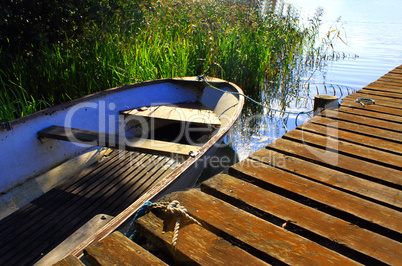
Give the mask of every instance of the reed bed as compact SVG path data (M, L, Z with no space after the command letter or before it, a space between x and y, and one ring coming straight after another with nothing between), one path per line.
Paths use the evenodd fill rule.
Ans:
M182 76L205 75L223 78L241 86L248 95L257 99L261 97L261 91L266 81L277 82L285 82L298 76L297 71L320 58L316 48L319 14L308 27L302 28L299 24L297 16L290 11L273 12L274 7L269 7L268 2L211 0L186 1L182 0L150 0L114 7L114 14L102 20L102 12L96 21L87 22L82 33L76 36L66 36L65 40L57 43L41 43L39 47L31 50L23 50L10 56L5 46L1 51L1 63L0 81L2 92L0 96L0 122L6 122L37 111L44 108L105 89L141 81ZM100 1L107 6L112 1Z

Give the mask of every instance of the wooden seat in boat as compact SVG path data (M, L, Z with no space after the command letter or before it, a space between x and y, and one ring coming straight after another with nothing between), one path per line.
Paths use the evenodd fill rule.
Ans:
M191 123L203 125L210 125L214 127L221 127L221 122L215 113L209 109L201 108L198 105L196 109L190 104L181 104L177 105L163 105L147 107L143 107L135 109L128 110L119 112L127 117L140 117L159 120L167 120L179 122Z
M164 155L169 154L178 154L187 156L191 154L195 154L199 150L198 146L177 143L152 139L144 139L140 138L128 139L124 136L114 134L102 133L98 132L58 126L51 126L38 132L38 137L49 138L86 144L124 150L133 151L144 152L152 154L160 154Z

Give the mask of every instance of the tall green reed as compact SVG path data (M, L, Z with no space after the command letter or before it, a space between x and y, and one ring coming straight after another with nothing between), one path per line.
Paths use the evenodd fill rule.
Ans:
M0 76L2 90L0 116L2 122L14 119L41 109L108 88L130 83L154 79L203 74L219 77L234 82L242 87L246 93L257 99L261 97L260 89L266 81L282 82L290 76L302 55L313 57L316 28L303 29L298 24L297 16L290 14L286 16L269 12L262 12L259 3L251 2L216 0L185 1L169 0L141 1L120 12L107 23L100 18L98 23L88 23L83 34L72 39L67 37L65 41L54 45L42 44L40 49L28 54L22 53L6 61L2 60ZM6 58L6 52L1 52L2 59Z

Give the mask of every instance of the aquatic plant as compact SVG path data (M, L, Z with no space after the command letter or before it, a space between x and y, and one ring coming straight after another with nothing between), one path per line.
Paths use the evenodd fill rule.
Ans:
M303 28L299 25L297 15L290 10L279 12L271 12L276 8L256 1L201 0L197 1L171 0L148 1L144 0L134 3L127 1L110 1L102 0L98 9L96 20L92 19L80 25L80 32L65 36L65 40L52 43L42 42L31 51L25 47L18 53L11 53L6 46L1 49L1 95L0 122L8 121L36 111L40 109L112 87L137 82L154 79L203 74L222 78L237 83L250 96L260 100L262 88L267 81L285 84L296 70L301 59L306 55L312 58L319 51L313 49L316 38L316 27Z

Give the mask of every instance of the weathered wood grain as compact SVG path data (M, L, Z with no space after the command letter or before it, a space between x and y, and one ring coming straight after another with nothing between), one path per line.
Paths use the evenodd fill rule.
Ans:
M279 139L270 144L267 148L308 160L313 161L331 168L356 175L379 183L383 183L389 186L398 187L402 187L402 171L375 164L349 156L341 154L337 152L338 142L329 138L325 148L317 148L307 143L301 143L283 139Z
M84 264L77 258L71 255L70 255L65 258L54 264L52 265L55 266L84 266Z
M92 244L85 249L84 250L84 258L92 265L145 265L143 266L152 265L168 265L156 257L140 246L136 244L119 232L114 232L102 240Z
M392 188L363 179L350 174L345 173L301 159L270 150L268 155L271 157L270 164L274 167L283 170L287 172L296 174L310 180L314 180L330 187L337 188L341 190L376 202L382 204L386 203L389 206L394 206L398 208L402 208L402 191ZM263 161L268 163L268 160Z
M365 109L353 108L345 106L342 106L336 111L351 114L378 119L390 122L393 122L402 123L402 118L401 116L386 114Z
M216 198L195 189L180 193L173 197L177 200L187 209L190 214L200 222L209 230L226 238L232 239L237 242L241 243L242 248L246 249L252 254L269 263L284 263L294 265L322 265L357 264L352 260L320 245L281 228L236 207L217 198Z
M364 135L357 132L352 132L336 127L329 127L324 124L326 123L317 124L320 122L322 122L320 118L312 118L318 123L314 123L310 120L307 122L299 126L298 128L304 131L308 131L328 137L333 138L344 141L376 149L394 154L402 155L402 144L397 143L388 141L370 136Z
M213 111L207 109L191 108L187 108L176 105L171 106L165 105L161 105L159 106L155 106L139 108L120 112L127 117L141 117L153 119L159 119L190 123L210 125L217 126L221 126L221 122L217 116Z
M303 197L333 208L342 212L348 213L374 224L377 224L383 227L382 233L386 235L389 230L393 230L392 234L397 235L402 225L402 216L401 212L391 209L344 192L284 171L268 165L275 160L273 156L269 154L269 150L261 150L249 156L254 160L247 159L233 166L229 170L229 174L236 177L240 177L264 183L265 189L277 190L281 193L289 192L288 195L299 195Z
M319 114L321 115L319 116L331 118L344 121L351 122L358 124L365 125L373 127L385 129L390 131L394 131L400 133L402 133L402 124L400 123L394 122L390 122L378 119L367 117L360 116L358 115L345 113L336 111L337 110L326 110Z
M390 101L389 98L385 97L376 96L374 95L362 94L354 93L356 94L352 94L344 98L345 99L354 101L359 98L369 98L374 100L375 101L375 105L393 108L400 110L402 107L401 102ZM369 105L370 104L365 104L365 106Z
M309 122L326 126L330 128L336 129L340 129L355 133L361 134L364 136L369 136L388 141L392 143L402 143L402 134L397 132L387 130L364 125L346 121L340 120L335 119L337 118L332 118L316 116L309 120Z
M344 106L351 107L355 109L358 109L370 111L387 114L397 116L402 116L402 110L400 109L389 107L382 106L373 104L367 104L364 106L357 102L353 99L344 98L341 102L341 105Z
M172 230L164 230L166 222L151 212L137 221L137 230L156 246L160 246L166 252L170 253L176 262L183 264L210 265L223 265L229 262L232 265L268 265L266 263L253 256L242 249L232 244L212 233L204 228L194 224L186 224L182 220L175 251L172 246L172 240L173 234Z
M391 97L387 96L375 95L371 93L366 93L360 90L351 96L355 96L359 98L370 98L374 100L378 100L386 102L390 102L398 104L398 103L402 103L402 99L397 97Z
M130 140L122 136L111 134L92 131L56 126L52 126L38 132L38 136L46 138L52 138L60 140L81 143L96 146L100 146L131 151L147 152L148 153L160 155L172 154L173 153L188 156L191 152L198 151L200 147L196 146L176 143L149 139L136 139Z
M341 219L332 216L315 209L259 187L255 185L233 177L228 175L220 174L210 179L202 184L201 189L207 193L211 194L233 204L237 207L253 211L263 217L269 220L273 217L277 217L283 221L283 228L296 233L305 230L325 238L332 243L325 243L329 246L333 246L335 250L341 253L350 253L352 257L362 263L369 264L381 262L392 265L398 264L401 258L400 250L402 250L402 244L398 242L359 227ZM353 250L353 252L348 250L343 250L344 248ZM311 239L317 238L312 234ZM340 243L342 247L335 245ZM305 235L305 231L300 233Z
M400 93L394 92L392 92L382 91L378 89L374 89L370 87L366 87L360 90L359 91L359 92L367 94L377 95L380 96L394 98L398 99L402 99L402 88Z
M370 161L383 166L394 168L398 170L402 170L402 156L397 155L384 152L374 149L351 143L346 142L335 138L330 138L309 132L310 131L304 131L302 127L297 130L293 130L285 134L282 138L300 142L300 143L305 144L324 149L334 149L334 151L350 156L357 158L363 161ZM402 171L401 173L400 173L402 178Z

